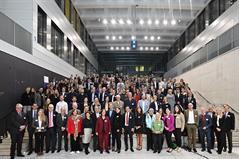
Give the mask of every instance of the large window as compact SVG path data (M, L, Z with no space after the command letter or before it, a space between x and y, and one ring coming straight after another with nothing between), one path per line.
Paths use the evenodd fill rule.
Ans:
M68 20L71 22L71 0L65 0L65 14Z
M209 13L209 24L211 24L214 20L218 18L219 14L219 0L212 0L209 4L209 11L208 9Z
M189 25L188 32L188 36L187 43L189 43L194 39L196 35L195 22L194 20L190 26Z
M66 51L67 49L66 53L67 57L67 62L72 65L73 63L73 54L71 50L71 42L68 38L67 41L67 47Z
M201 33L205 28L205 10L203 10L200 14L197 19L197 35Z
M46 47L46 34L47 26L46 22L47 20L47 16L45 12L39 7L38 8L38 30L37 39L38 43L45 47Z
M58 56L62 58L63 52L64 48L63 50L64 42L64 35L60 29L53 23L55 22L50 23L52 24L51 31L51 44L52 52L56 54Z

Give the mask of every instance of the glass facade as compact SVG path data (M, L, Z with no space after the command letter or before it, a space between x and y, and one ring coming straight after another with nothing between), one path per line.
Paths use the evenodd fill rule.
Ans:
M206 26L209 25L222 14L231 6L238 0L212 0L205 8L205 9L201 11L201 12L190 25L185 31L179 38L180 39L175 41L175 42L168 51L168 60L172 59L177 53L178 53L188 44L198 35L204 30L205 30Z
M46 47L46 39L47 35L46 37L47 33L46 35L47 25L47 16L45 12L39 7L38 8L38 30L37 39L38 43L45 47Z
M51 25L51 51L58 56L62 58L63 57L63 53L64 47L63 49L64 43L64 35L60 29L56 26L54 22L52 22Z

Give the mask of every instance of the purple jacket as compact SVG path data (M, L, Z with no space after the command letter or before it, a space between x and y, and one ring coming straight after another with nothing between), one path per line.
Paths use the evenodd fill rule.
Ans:
M174 116L175 115L171 114L168 116L165 114L163 118L165 127L168 127L170 129L167 131L171 132L175 130L174 123Z

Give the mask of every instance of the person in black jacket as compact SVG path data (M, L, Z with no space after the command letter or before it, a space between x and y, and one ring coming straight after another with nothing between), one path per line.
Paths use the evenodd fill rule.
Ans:
M37 116L33 122L32 127L34 128L35 132L35 150L38 156L39 156L43 155L43 151L44 141L45 133L48 125L48 121L46 116L45 116L43 108L42 110L41 108L38 112Z
M153 98L153 102L151 102L150 107L150 108L154 109L154 113L158 112L158 111L160 108L160 103L158 102L157 95L154 95Z
M92 129L93 133L93 149L94 153L98 148L99 150L99 141L98 137L95 133L96 124L97 120L100 116L100 110L98 106L95 106L94 109L94 113L91 114L91 116L93 124L93 131Z
M143 132L144 120L144 115L142 111L142 108L140 107L138 107L135 115L135 132L137 135L137 148L135 149L140 150L142 150L142 136Z
M222 153L223 146L225 141L224 138L223 133L225 125L223 114L223 112L221 108L219 108L216 110L216 114L213 117L213 127L216 135L217 145L217 153L220 154Z
M89 150L88 149L91 139L91 138L93 135L93 122L91 118L91 115L89 111L88 110L85 114L85 118L83 120L82 133L82 141L84 145L85 153L87 155L89 154Z
M133 153L134 152L133 147L133 137L134 131L135 121L133 113L130 112L130 107L128 106L127 105L125 109L126 111L123 115L122 126L124 134L125 150L126 152L128 149L128 135L130 139L130 149Z
M128 92L127 96L128 94L128 98L124 101L124 106L129 106L131 110L132 113L135 113L136 109L136 105L137 107L135 99L132 97L132 93L130 92Z
M22 94L21 98L21 102L23 106L23 109L24 113L25 113L31 109L31 107L33 100L31 91L31 87L27 87L25 92Z
M66 153L68 150L68 142L67 129L66 131L67 125L68 117L65 111L66 111L65 108L62 107L60 111L61 111L61 113L57 115L57 124L56 122L57 126L56 124L57 128L58 140L58 147L57 152L60 152L62 147L62 135L64 138L64 146Z
M45 138L46 144L46 153L48 153L51 148L51 152L54 153L56 148L56 129L57 125L56 123L57 117L57 113L58 112L54 111L54 107L51 103L48 107L48 111L45 113L47 117L48 121L48 125L46 133L46 140Z
M235 128L235 117L233 113L228 110L230 110L230 106L228 104L224 104L224 116L223 116L225 124L225 129L224 134L223 132L225 142L224 143L224 152L225 152L227 148L226 141L226 136L228 139L228 149L229 147L228 153L232 153L232 132Z
M22 112L23 107L20 103L16 104L16 110L10 114L10 125L9 130L11 137L11 146L10 153L11 159L14 159L16 146L17 144L17 156L21 157L25 157L24 156L21 152L22 148L22 143L25 131L26 125L26 118L25 113Z
M28 125L27 127L29 139L28 148L28 152L27 156L28 155L32 154L33 148L33 137L35 130L34 126L33 128L32 125L34 121L37 118L38 114L37 116L38 112L38 105L35 103L33 103L32 108L30 111L28 111L26 115L27 119L27 125Z
M112 133L113 133L116 139L117 150L115 150L119 153L120 153L121 147L121 141L122 125L122 117L121 112L119 107L116 107L116 108L115 112L116 111L115 115L113 119L112 129Z
M109 117L110 121L111 127L112 130L113 124L113 120L115 116L115 112L116 113L114 109L113 108L113 103L111 102L109 102L109 107L107 113L106 111L106 115ZM112 151L115 151L115 135L116 134L113 133L109 134L109 150L112 145ZM112 140L112 144L111 146L111 142Z

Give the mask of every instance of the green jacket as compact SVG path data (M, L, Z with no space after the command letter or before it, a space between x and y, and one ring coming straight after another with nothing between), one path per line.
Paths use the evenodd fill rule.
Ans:
M164 127L164 122L162 120L158 121L155 119L152 123L152 127L151 128L153 132L153 133L158 134L159 134L163 133Z

